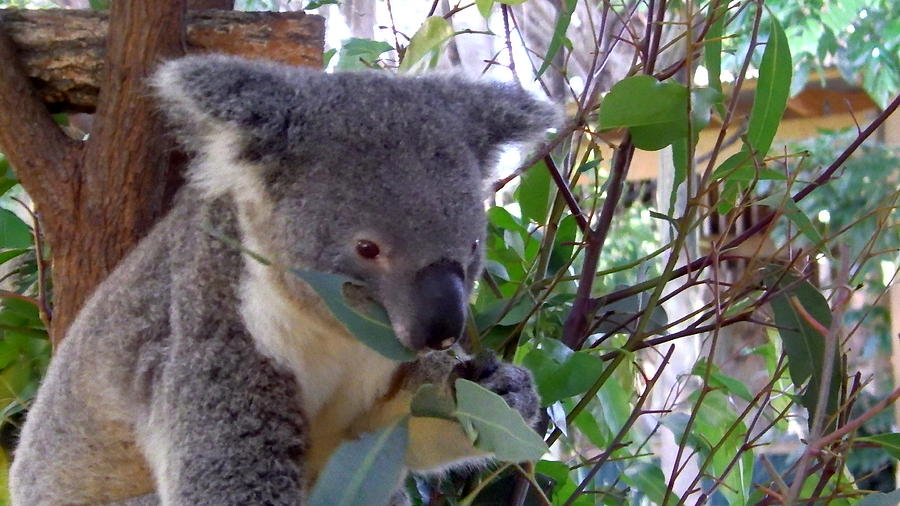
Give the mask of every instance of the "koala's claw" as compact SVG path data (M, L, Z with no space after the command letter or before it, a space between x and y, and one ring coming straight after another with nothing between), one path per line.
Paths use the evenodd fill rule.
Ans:
M475 357L456 366L451 377L466 379L477 383L483 387L501 396L511 408L516 409L531 426L538 420L539 410L539 398L536 392L531 374L525 369L502 361L492 352L483 352Z

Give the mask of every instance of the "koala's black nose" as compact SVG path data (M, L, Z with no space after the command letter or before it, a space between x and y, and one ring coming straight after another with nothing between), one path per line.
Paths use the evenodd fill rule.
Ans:
M410 344L419 351L426 347L439 350L449 348L460 336L465 322L466 308L464 274L462 267L457 262L447 261L440 261L426 267L417 273L415 281L415 292L417 299L413 302L415 313Z

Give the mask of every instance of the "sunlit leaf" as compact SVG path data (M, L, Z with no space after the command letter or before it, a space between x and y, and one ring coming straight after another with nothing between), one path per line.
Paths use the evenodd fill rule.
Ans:
M428 54L436 54L441 48L454 34L451 24L441 16L432 16L427 18L417 32L412 37L399 67L401 71L409 72L422 67L421 63ZM432 65L424 65L428 68Z
M721 80L722 40L729 2L725 0L720 0L716 2L709 2L710 18L714 20L709 29L704 40L704 65L708 74L709 87L719 93L715 106L720 117L724 118L726 114L722 99L723 95Z
M559 52L566 44L567 39L566 34L573 14L577 6L578 0L565 0L559 9L552 37L542 64L537 73L535 79L539 78L553 63L554 59ZM511 4L510 0L499 0L503 3ZM525 0L521 0L514 3L520 3Z
M753 105L750 113L747 136L747 140L759 156L765 156L768 152L785 109L790 89L792 69L791 55L786 36L778 21L773 16L771 31L760 65Z
M686 87L674 82L660 82L650 76L640 75L624 79L613 86L601 105L599 116L601 129L628 127L635 146L645 150L658 150L686 136L688 131L688 91Z
M493 8L494 0L476 0L476 5L478 9L480 14L485 18L489 17Z
M339 70L356 70L369 68L377 62L382 54L393 49L391 45L385 42L359 38L350 38L343 41L339 54L339 58L336 68Z
M523 217L539 224L543 224L546 220L549 209L552 183L549 170L544 160L541 160L521 176L519 185L516 191L516 199L520 206Z

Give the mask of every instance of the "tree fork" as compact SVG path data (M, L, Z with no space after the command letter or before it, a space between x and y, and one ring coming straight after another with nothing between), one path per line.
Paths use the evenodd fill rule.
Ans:
M94 11L0 11L0 122L0 145L34 202L53 253L54 309L50 332L54 344L60 341L87 297L168 208L174 188L178 187L184 157L173 150L144 82L160 61L182 55L186 51L211 51L277 59L289 63L320 66L325 28L321 18L300 13L242 13L223 11L188 12L187 7L229 7L228 0L159 0L152 2L114 1L110 13ZM96 111L89 138L85 142L69 139L50 117L50 110Z

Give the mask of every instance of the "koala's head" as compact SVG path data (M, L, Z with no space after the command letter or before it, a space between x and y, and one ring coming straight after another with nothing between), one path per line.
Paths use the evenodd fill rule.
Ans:
M182 142L197 156L188 179L207 199L231 194L242 211L243 240L286 266L342 274L363 282L367 296L384 306L399 339L414 350L446 348L462 334L471 286L481 271L482 239L485 232L484 199L500 146L537 140L559 120L557 108L533 98L519 87L475 82L453 77L404 78L376 72L334 74L222 56L191 57L166 63L153 82L169 116L180 129Z

